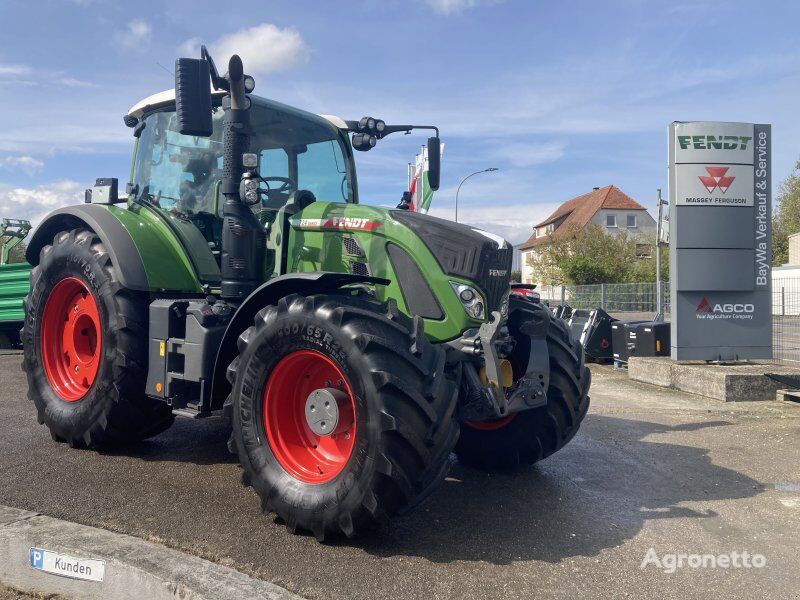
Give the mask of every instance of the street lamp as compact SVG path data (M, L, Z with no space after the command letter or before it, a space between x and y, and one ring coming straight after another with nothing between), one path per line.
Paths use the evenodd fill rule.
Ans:
M475 175L482 173L498 171L499 169L495 167L492 167L474 172L466 176L460 183L457 189L455 200L455 222L458 223L458 197L461 187L466 180Z

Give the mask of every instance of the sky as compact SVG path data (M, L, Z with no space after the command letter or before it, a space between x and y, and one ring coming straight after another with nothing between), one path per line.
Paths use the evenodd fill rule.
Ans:
M654 208L657 188L667 189L667 125L674 120L716 120L772 123L773 127L773 187L789 174L800 157L800 46L797 31L800 2L607 0L555 2L535 0L351 0L347 2L262 0L242 4L188 0L121 2L110 0L0 0L0 216L37 220L59 206L83 201L83 190L99 177L119 177L121 189L128 178L133 137L121 118L137 100L173 86L173 65L177 56L195 56L200 42L208 45L220 64L227 53L238 52L257 81L255 93L314 112L356 119L368 114L391 123L436 124L445 143L441 188L433 200L432 214L452 219L456 188L465 175L492 166L499 170L470 178L459 193L459 219L519 243L561 202L599 186L614 184L648 208ZM394 207L406 186L407 166L426 139L424 134L389 136L368 153L356 153L361 202Z

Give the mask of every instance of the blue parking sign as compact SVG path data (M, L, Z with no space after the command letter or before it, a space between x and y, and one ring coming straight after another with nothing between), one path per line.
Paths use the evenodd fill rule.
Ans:
M29 561L31 567L37 569L42 569L43 563L44 551L40 549L36 548L30 548Z

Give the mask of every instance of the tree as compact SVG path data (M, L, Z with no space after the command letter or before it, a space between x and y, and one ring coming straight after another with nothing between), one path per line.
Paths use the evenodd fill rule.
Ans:
M26 242L21 242L12 248L9 254L9 264L17 263L26 262L25 254L27 247Z
M800 232L800 161L798 161L793 172L782 182L776 202L772 222L773 227L772 236L772 260L774 266L779 266L788 262L788 235Z
M542 283L553 285L568 284L577 285L607 283L655 282L655 238L631 237L624 231L617 235L610 235L595 224L574 233L567 232L555 238L551 237L548 243L539 246L528 262ZM662 280L668 279L668 261L666 248L662 248Z

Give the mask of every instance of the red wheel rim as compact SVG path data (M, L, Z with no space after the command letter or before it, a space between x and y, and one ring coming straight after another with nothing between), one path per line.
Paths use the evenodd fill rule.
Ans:
M506 416L499 419L488 421L475 421L465 420L464 424L474 429L485 431L492 431L500 429L504 427L514 420L517 414L516 412L509 414Z
M97 304L91 292L84 282L74 277L68 277L58 282L51 291L46 301L41 324L41 350L45 374L53 390L65 401L74 402L81 400L93 385L99 367L102 343L102 331Z
M263 422L269 446L278 462L290 475L303 482L317 484L329 482L341 473L353 453L356 435L356 415L354 395L346 378L336 364L323 354L310 350L301 350L290 353L280 360L268 378L263 397ZM310 394L319 388L339 388L346 393L346 400L339 403L339 426L336 433L329 435L316 435L307 424L305 410L306 402Z

